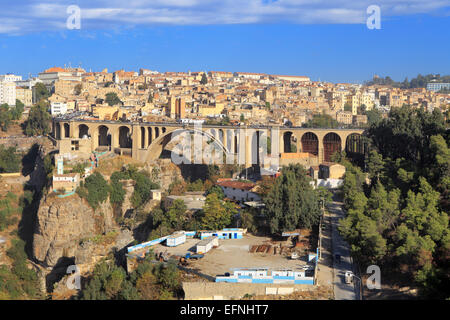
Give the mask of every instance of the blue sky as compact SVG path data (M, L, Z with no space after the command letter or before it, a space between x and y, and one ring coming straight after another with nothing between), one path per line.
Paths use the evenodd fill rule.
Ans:
M99 71L106 67L111 71L121 69L138 71L141 67L161 71L198 71L203 70L261 72L275 74L308 75L314 80L337 82L362 82L377 74L383 76L388 75L399 81L421 74L435 73L450 74L450 1L416 1L394 0L374 1L318 0L210 0L152 0L107 1L63 0L52 1L18 0L11 3L0 0L0 74L9 72L27 76L29 72L34 75L49 67L81 64L87 70ZM381 7L381 30L371 30L366 27L366 8L373 3ZM77 4L81 10L81 30L66 29L67 6Z

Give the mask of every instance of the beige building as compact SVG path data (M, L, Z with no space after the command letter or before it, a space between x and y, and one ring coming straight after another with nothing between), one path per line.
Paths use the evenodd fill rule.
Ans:
M26 107L28 107L32 106L33 103L32 98L32 89L24 88L20 87L16 87L16 99L20 100Z
M57 174L53 175L52 184L52 188L54 191L63 190L66 192L70 192L75 191L80 184L80 177L79 173L70 173L68 174Z
M348 111L338 111L336 114L336 119L339 123L348 124L352 124L353 122L353 117L352 112Z
M325 162L319 165L319 177L322 179L343 179L344 176L346 171L345 166L341 165L342 164L327 162Z

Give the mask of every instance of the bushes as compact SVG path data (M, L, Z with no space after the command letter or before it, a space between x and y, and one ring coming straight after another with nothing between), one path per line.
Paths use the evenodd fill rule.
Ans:
M6 148L2 145L0 145L0 173L8 173L19 172L21 169L21 157L17 152L15 147L10 147Z
M109 262L103 261L96 266L92 277L89 281L85 289L82 290L80 298L83 300L104 300L108 299L127 300L140 300L173 299L178 293L181 287L180 277L179 272L175 265L171 264L165 265L161 264L153 265L148 258L138 265L137 269L128 276L122 267L119 267ZM153 255L149 252L148 257Z
M110 187L104 178L100 173L96 172L95 173L86 178L85 182L84 187L80 187L77 192L81 197L86 198L90 206L95 209L99 206L99 204L104 202L108 197L110 191Z
M7 255L13 260L13 266L10 271L5 265L0 266L0 296L6 296L12 299L17 299L25 295L29 298L39 298L39 286L37 274L34 270L28 268L27 263L27 256L25 252L25 242L20 239L13 239L11 248L7 251Z
M136 168L131 165L127 170L123 171L115 172L111 175L111 196L110 201L114 204L120 204L123 202L125 195L125 191L119 180L124 180L131 179L135 181L134 191L131 198L132 205L136 208L148 201L150 197L150 191L153 189L158 189L159 185L153 182L145 171L138 172Z

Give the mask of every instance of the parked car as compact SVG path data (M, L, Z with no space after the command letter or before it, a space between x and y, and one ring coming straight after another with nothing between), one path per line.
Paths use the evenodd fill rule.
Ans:
M353 279L353 273L350 271L346 271L345 274L345 283L348 284L352 283Z

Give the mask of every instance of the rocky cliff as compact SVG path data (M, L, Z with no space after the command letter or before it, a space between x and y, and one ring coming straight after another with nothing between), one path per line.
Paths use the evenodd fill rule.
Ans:
M52 267L56 265L62 257L73 258L77 264L77 255L83 257L85 263L86 250L79 245L84 240L110 232L116 227L113 218L113 211L108 201L94 211L87 203L76 194L65 198L59 198L54 195L50 194L42 198L37 215L37 221L33 241L33 257L42 265L46 267Z

